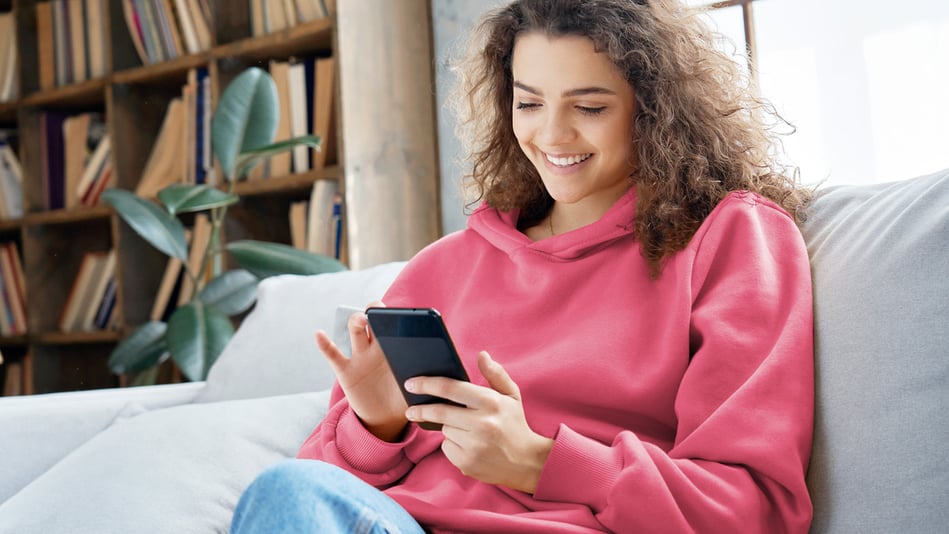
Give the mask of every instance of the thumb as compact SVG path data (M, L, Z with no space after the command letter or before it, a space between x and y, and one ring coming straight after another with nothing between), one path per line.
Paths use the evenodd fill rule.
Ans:
M487 351L481 351L478 355L478 366L481 373L487 380L491 388L504 395L520 400L520 395L519 388L500 364L493 360Z
M368 323L365 313L355 313L350 316L347 325L350 338L351 346L353 353L365 351L369 348L372 340Z
M354 351L363 351L368 349L374 337L368 323L368 319L364 310L364 312L352 314L347 325L351 340L351 344ZM373 307L384 308L385 304L379 299L370 303L366 306L366 310Z

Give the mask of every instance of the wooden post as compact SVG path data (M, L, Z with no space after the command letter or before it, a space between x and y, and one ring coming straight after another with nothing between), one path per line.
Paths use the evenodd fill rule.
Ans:
M440 236L440 219L432 34L429 2L425 0L348 0L337 4L337 46L340 86L341 156L344 164L348 259L350 268L359 269L386 262L407 259Z

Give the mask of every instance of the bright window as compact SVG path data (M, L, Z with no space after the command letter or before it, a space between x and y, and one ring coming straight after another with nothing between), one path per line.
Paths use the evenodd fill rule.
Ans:
M784 140L789 161L800 167L804 183L870 183L905 179L949 167L949 3L944 0L863 0L754 0L752 6L756 61L761 92L798 131ZM742 6L732 6L711 11L710 16L717 29L743 49ZM700 0L688 0L693 5L708 4Z

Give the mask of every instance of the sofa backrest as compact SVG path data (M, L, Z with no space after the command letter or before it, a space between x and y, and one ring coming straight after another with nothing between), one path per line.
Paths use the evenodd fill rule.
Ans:
M813 203L803 231L812 263L814 290L816 361L816 416L815 439L808 481L815 507L813 533L926 533L944 531L949 523L949 170L903 182L827 188Z

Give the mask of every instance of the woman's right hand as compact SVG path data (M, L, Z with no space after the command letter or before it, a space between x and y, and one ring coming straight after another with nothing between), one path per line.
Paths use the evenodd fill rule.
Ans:
M347 358L324 331L317 331L316 338L318 346L335 372L338 381L351 407L369 431L382 440L393 442L398 440L407 423L405 415L407 405L377 341L372 334L365 313L355 313L349 317L348 326L352 348L352 358ZM383 306L382 302L374 302L369 306Z

